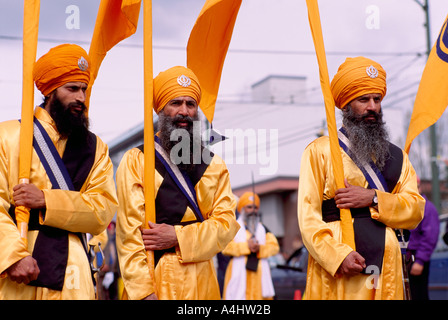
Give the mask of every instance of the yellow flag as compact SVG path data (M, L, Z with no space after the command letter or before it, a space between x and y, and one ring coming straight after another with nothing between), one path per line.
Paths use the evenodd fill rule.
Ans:
M38 38L40 4L40 0L24 0L24 7L23 38L23 66L22 97L21 124L19 148L19 183L29 183L31 165L33 136L34 100L34 91L33 68L36 58ZM27 236L29 217L29 209L21 206L17 206L15 212L17 223L22 239L27 243Z
M91 77L86 96L86 106L89 106L90 97L91 93L91 89L96 78L101 64L107 53L113 46L135 33L138 22L141 4L141 0L101 0L98 12L95 26L89 50L89 54L91 65Z
M331 92L323 38L319 12L317 0L307 0L308 16L318 62L321 86L324 98L326 113L327 123L330 141L331 159L335 177L337 188L345 188L343 168L341 153L339 145L335 116L335 103ZM353 225L350 210L341 208L340 212L342 235L342 241L355 251L355 247Z
M222 70L227 52L231 39L236 19L242 0L207 0L204 5L191 32L187 46L187 65L197 76L201 85L202 93L200 107L210 124L213 120L215 105L218 93Z
M447 27L448 21L448 16L447 16L437 40L430 53L421 80L416 97L405 144L405 151L409 153L412 141L424 130L432 125L438 120L445 110L448 105L448 31Z

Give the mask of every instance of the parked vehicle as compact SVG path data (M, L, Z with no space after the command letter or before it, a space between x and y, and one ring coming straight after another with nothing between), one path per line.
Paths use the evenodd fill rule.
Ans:
M300 299L302 294L304 293L306 282L306 272L308 260L308 253L305 247L302 247L295 251L285 262L278 262L279 257L274 257L270 260L274 265L271 269L271 274L275 291L275 300L287 300Z

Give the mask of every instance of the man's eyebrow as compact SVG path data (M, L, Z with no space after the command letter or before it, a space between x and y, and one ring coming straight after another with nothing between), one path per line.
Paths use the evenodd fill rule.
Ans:
M87 89L88 86L85 84L78 84L72 83L74 84L67 84L66 87L76 89Z

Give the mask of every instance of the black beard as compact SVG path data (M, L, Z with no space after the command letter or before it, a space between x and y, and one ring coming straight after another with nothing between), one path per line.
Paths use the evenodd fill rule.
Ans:
M194 160L194 150L201 150L200 132L195 134L194 135L193 128L193 122L199 120L199 116L197 115L193 117L178 115L172 118L170 116L166 116L162 111L159 115L158 125L160 132L160 139L161 145L168 155L172 156L171 151L178 143L182 143L182 136L178 137L178 140L171 140L171 134L176 130L184 130L188 132L190 138L189 141L189 159L185 162L181 161L179 164L172 160L174 164L175 162L179 169L188 173L192 172L194 169L196 164ZM185 121L188 123L187 127L181 127L176 124L181 121ZM199 148L194 148L194 144L199 144ZM195 141L199 138L199 141Z
M354 161L359 166L373 160L378 168L381 170L383 169L386 161L390 156L389 149L389 135L385 127L385 123L382 117L382 112L377 113L373 111L369 111L365 114L361 115L356 115L348 105L347 108L343 110L343 124L347 131L348 138L351 145L351 150L354 155ZM367 116L375 116L376 121L366 120Z
M70 103L66 106L62 104L62 103L57 96L56 92L53 98L49 105L50 115L54 121L57 129L62 138L70 138L74 141L85 142L88 136L89 121L85 114L86 106L82 103L75 103L77 102ZM82 107L82 111L80 112L73 113L72 108L79 105Z

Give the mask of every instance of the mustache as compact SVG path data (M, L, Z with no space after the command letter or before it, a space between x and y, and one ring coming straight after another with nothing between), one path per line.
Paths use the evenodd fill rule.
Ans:
M177 115L172 119L172 123L175 124L177 124L181 122L185 122L189 125L192 125L194 120L192 117L183 115Z
M361 117L362 120L364 120L369 117L373 116L375 119L376 120L378 121L380 117L380 113L378 113L372 110L367 111L365 114L364 113Z
M87 108L85 104L81 102L72 102L68 104L68 108L71 109L81 107L81 111L78 112L80 113L84 113L86 109Z

